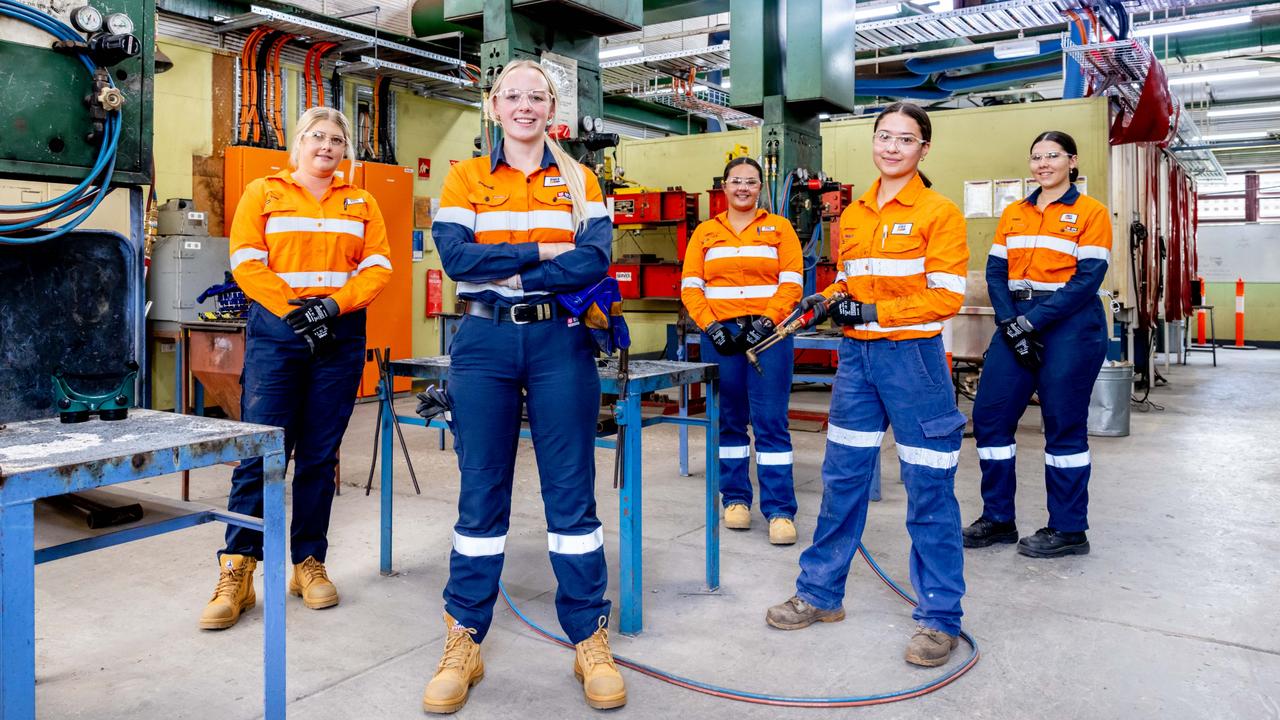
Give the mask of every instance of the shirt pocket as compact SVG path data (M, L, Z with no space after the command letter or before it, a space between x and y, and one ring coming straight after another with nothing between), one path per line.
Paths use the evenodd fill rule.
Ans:
M540 207L572 207L572 198L569 189L566 185L557 185L549 187L538 187L533 191L534 198Z
M482 189L468 194L468 202L472 205L476 215L474 230L477 242L488 244L512 241L511 222L510 214L503 211L508 209L509 196L504 194L496 194L492 191Z
M925 239L919 227L915 223L909 232L896 234L893 231L893 225L889 224L887 233L883 228L879 249L881 253L889 255L909 255L913 257L919 254L925 243Z

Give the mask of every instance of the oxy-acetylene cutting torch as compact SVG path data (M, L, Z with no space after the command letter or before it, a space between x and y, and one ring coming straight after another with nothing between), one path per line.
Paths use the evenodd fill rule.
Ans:
M776 328L774 333L767 338L745 352L746 358L757 373L763 374L763 370L758 361L759 354L791 335L808 328L813 322L813 318L809 313L812 308L808 310L802 310L798 307ZM847 293L836 293L822 304L823 310L829 310L832 306L850 298Z

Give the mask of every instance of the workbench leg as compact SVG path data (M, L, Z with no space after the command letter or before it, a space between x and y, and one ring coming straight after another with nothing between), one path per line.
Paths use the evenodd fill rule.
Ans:
M0 506L0 652L0 718L35 718L34 588L34 526L33 503L27 502L13 505Z
M679 452L679 473L681 477L689 477L688 448L688 426L684 424L678 424ZM678 416L682 418L688 418L688 384L679 386L679 403Z
M282 452L263 456L264 495L264 540L263 548L264 566L264 712L266 720L283 720L286 714L286 646L285 606L286 537L287 533L284 484L286 455Z
M380 496L381 500L380 517L381 526L380 545L380 573L385 576L392 575L392 532L394 453L393 436L395 432L392 415L394 409L390 407L385 395L387 389L380 383L378 387L381 429L381 447L378 451L381 455L381 481Z
M719 588L719 505L718 479L719 467L719 384L717 379L707 383L706 412L707 421L706 430L705 473L706 479L705 528L705 569L707 589L711 592Z
M625 418L628 428L626 433L620 511L620 633L627 635L637 635L643 631L643 569L642 546L642 429L640 406L640 393L630 393L626 400Z

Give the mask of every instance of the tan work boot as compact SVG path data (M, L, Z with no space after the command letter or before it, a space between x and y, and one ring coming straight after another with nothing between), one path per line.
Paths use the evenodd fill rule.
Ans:
M484 668L479 645L471 638L477 631L473 628L464 628L446 612L444 618L447 631L444 652L435 674L426 687L423 698L423 709L427 712L441 714L453 713L462 708L468 699L469 689L484 678Z
M626 691L624 681L616 667L608 641L608 631L602 619L598 630L589 638L577 644L573 675L583 684L584 696L588 705L596 709L609 709L623 706L626 702Z
M773 627L784 630L792 630L804 628L816 622L825 622L829 623L842 621L846 616L843 607L827 610L814 607L795 595L783 603L772 607L767 611L766 620L767 624Z
M769 536L771 544L778 545L793 545L797 540L797 532L792 519L783 517L776 517L770 520L769 527Z
M935 667L943 665L948 661L951 651L958 646L958 638L939 630L918 626L915 631L906 649L905 656L906 662L923 667Z
M229 628L236 623L243 612L254 607L256 603L253 581L253 575L257 562L254 557L230 554L224 554L219 557L220 577L213 596L202 612L199 623L201 629L218 630Z
M746 504L736 503L726 507L724 511L724 519L725 527L737 530L745 530L750 528L751 521L750 509Z
M302 597L305 605L311 609L321 609L331 607L339 603L339 596L335 586L328 577L324 564L309 555L302 563L295 565L289 584L289 593Z

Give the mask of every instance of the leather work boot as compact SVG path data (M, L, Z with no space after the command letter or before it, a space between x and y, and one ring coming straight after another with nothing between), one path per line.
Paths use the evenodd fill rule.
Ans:
M434 675L425 688L423 699L423 708L426 712L444 714L456 712L466 704L470 689L484 678L484 668L479 645L471 638L477 631L473 628L465 628L445 612L444 619L447 630L444 652Z
M951 651L958 646L958 638L942 631L928 628L918 625L906 649L905 656L906 662L923 667L935 667L943 665L948 661Z
M623 706L626 702L626 691L624 681L617 668L608 641L608 631L602 619L600 628L589 638L577 644L574 666L574 676L582 683L585 700L590 707L597 709L609 709Z
M724 522L726 528L738 530L745 530L750 528L751 522L750 508L747 505L739 503L734 503L726 507L724 511Z
M294 570L289 582L289 593L302 597L305 605L311 609L321 609L331 607L339 603L339 596L335 586L328 577L324 564L318 561L310 555L302 563L294 565Z
M1049 527L1038 530L1034 535L1018 540L1018 552L1022 555L1039 558L1052 558L1067 555L1087 555L1090 551L1090 546L1085 532L1061 532Z
M797 540L797 532L793 520L789 518L781 517L775 517L769 521L769 537L771 544L778 545L793 545Z
M816 622L825 622L830 623L842 621L846 616L843 607L827 610L816 608L798 597L794 596L783 603L772 607L767 611L766 620L767 624L773 627L784 630L792 630L804 628Z
M962 531L964 548L982 548L998 543L1012 544L1019 539L1015 522L996 522L985 517L981 517Z
M217 630L229 628L236 623L243 612L254 607L256 603L253 581L253 575L257 562L254 557L230 554L224 554L219 557L220 577L213 596L202 612L199 623L200 629Z

